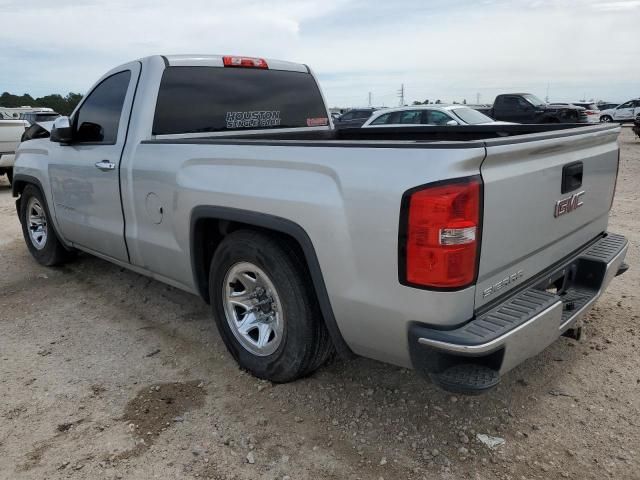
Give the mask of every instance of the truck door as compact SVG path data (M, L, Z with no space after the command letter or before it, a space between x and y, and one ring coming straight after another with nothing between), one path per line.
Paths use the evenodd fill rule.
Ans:
M613 113L613 119L617 121L629 121L633 120L634 116L633 117L634 109L634 101L632 100L624 103L616 108Z
M101 80L84 99L72 115L73 139L71 144L55 144L49 166L49 174L54 202L55 214L64 237L79 246L112 258L127 262L128 255L124 237L124 221L120 198L119 167L127 131L127 126L135 89L140 71L140 62L134 62Z
M529 118L530 112L526 109L530 105L520 97L512 95L504 95L496 99L496 103L494 106L494 114L496 120L507 121L521 123L530 123Z

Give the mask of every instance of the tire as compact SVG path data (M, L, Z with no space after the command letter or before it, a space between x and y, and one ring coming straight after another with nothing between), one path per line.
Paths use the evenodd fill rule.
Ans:
M609 123L613 121L612 117L608 115L605 115L600 117L600 122L603 123Z
M27 185L20 196L20 218L24 239L31 254L37 262L45 266L53 266L62 264L68 261L73 257L73 253L65 248L57 236L50 219L50 215L43 194L35 185Z
M13 169L11 168L6 171L6 175L9 183L11 186L13 182Z
M209 278L209 290L214 317L223 340L228 350L240 366L257 377L279 383L289 382L310 374L325 363L333 353L334 349L319 308L304 261L287 240L251 230L240 230L230 234L221 242L212 259ZM252 312L248 307L258 310Z

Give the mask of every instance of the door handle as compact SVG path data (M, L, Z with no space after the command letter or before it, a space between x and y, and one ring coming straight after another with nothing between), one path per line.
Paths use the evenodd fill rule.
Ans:
M100 161L95 163L95 167L99 169L99 170L106 171L114 170L115 168L115 163L110 162L110 161L105 159L105 160Z

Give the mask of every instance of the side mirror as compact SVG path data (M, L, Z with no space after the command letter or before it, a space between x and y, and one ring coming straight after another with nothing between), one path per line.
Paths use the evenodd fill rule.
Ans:
M50 136L50 141L59 143L64 144L68 144L72 142L73 134L72 128L69 117L64 116L60 116L54 121Z
M450 120L446 122L446 126L457 126L460 124L455 120Z

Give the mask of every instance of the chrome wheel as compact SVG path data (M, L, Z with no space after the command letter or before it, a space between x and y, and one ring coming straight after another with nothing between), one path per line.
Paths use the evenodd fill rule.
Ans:
M46 214L39 199L33 196L28 200L27 211L27 225L29 236L33 246L38 250L42 250L46 246L48 235L48 227Z
M282 342L284 327L284 314L279 296L271 280L262 269L250 262L242 262L232 265L225 276L222 291L226 320L234 336L246 350L257 356L266 356L274 353Z

